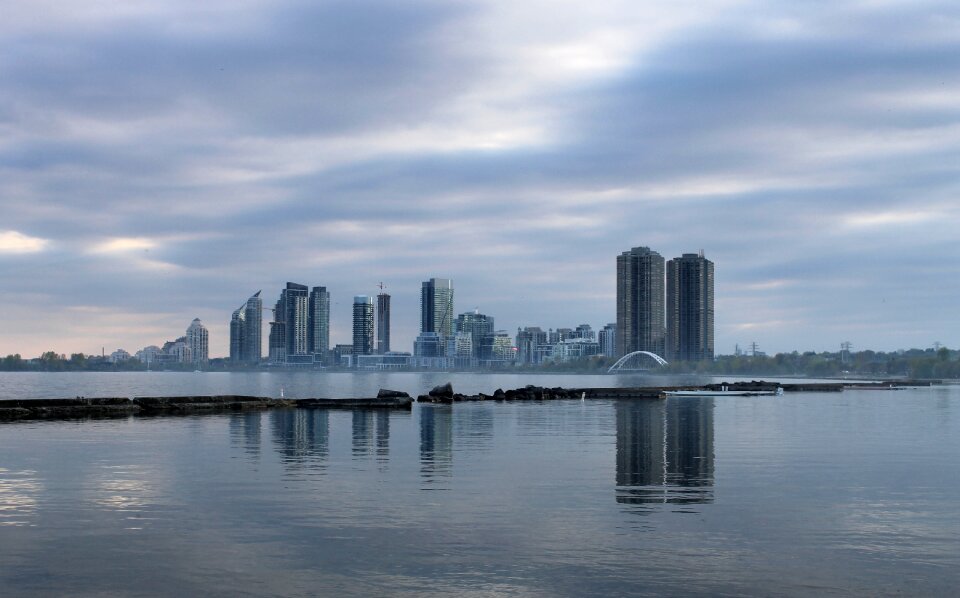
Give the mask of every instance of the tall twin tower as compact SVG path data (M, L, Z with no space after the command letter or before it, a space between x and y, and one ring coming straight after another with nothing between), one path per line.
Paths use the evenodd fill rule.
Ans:
M666 262L662 256L648 247L636 247L617 256L617 310L616 353L621 356L636 351L650 351L669 360L696 361L714 359L714 264L702 254L686 254Z

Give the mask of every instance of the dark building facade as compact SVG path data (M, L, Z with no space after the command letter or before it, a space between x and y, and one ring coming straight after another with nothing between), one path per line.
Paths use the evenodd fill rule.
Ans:
M353 356L374 354L374 307L372 298L364 295L354 296L353 309Z
M622 356L635 351L649 351L662 356L665 350L665 264L663 256L647 247L636 247L617 256L617 299L616 346L617 356Z
M390 305L391 295L382 292L377 295L376 316L376 352L379 354L385 354L390 352Z
M714 356L714 263L704 257L702 252L698 254L684 254L667 262L666 268L667 348L665 358L669 360L691 361L712 360Z
M233 364L256 364L260 362L262 355L262 301L260 297L260 290L247 300L245 304L233 312L230 325L230 359Z
M450 279L433 278L422 283L421 300L421 332L435 332L443 338L450 337L453 332L454 310L454 290Z

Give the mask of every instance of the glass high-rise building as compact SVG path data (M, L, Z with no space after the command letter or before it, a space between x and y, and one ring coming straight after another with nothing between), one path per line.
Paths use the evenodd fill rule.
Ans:
M435 332L443 338L452 336L454 316L454 291L451 279L432 278L422 283L421 300L421 332Z
M714 355L714 264L701 254L687 253L666 263L666 314L667 330L665 359L672 360L691 361L712 360Z
M373 354L374 349L374 305L371 297L363 295L354 296L353 309L353 356Z
M649 351L662 356L665 349L665 264L663 256L647 247L636 247L617 256L617 301L616 344L617 356L622 356L635 351Z
M247 300L245 304L233 312L230 325L230 360L234 363L242 363L255 364L259 363L262 355L262 301L260 297L260 290Z
M300 284L288 282L282 292L279 306L283 312L285 331L285 351L287 363L301 363L312 362L312 356L308 350L308 322L309 318L308 301L309 294L307 286Z
M315 362L326 363L329 349L330 294L324 286L314 286L310 292L308 302L308 319L307 352L313 355Z
M381 292L377 295L376 318L376 353L383 354L390 352L390 302L391 298L389 294Z

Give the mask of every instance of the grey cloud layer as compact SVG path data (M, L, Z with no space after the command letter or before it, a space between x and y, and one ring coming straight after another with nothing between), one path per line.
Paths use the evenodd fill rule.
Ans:
M454 277L459 309L479 307L497 317L498 326L601 324L614 319L613 255L633 245L650 245L668 256L703 248L718 265L718 351L755 340L768 350L832 348L843 340L879 349L947 342L960 336L960 324L949 299L958 295L956 246L960 93L960 9L944 4L738 4L670 31L659 42L616 56L616 66L570 73L567 64L530 62L532 42L506 24L490 26L497 3L250 3L245 10L164 15L136 14L19 29L0 43L0 229L51 240L46 250L28 254L0 253L0 303L10 315L0 351L92 350L106 342L132 349L161 340L142 333L169 325L171 338L198 315L214 329L214 353L224 353L228 315L251 291L264 287L268 303L285 279L327 285L340 300L333 314L345 342L351 295L370 291L379 279L392 285L400 346L414 335L418 281L430 276ZM613 30L630 39L631 19L625 17L550 37L549 30L530 35L557 48ZM90 307L88 326L122 313L128 331L90 339L71 309ZM60 324L27 350L30 328L22 323L31 303Z

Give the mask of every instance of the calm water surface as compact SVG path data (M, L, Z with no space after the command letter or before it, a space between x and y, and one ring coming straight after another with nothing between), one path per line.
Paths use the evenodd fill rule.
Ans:
M332 412L299 410L189 417L10 423L0 425L0 592L4 595L485 595L560 596L611 595L953 595L960 579L960 418L960 387L788 395L783 397L435 405L415 406L412 412ZM450 377L441 375L159 374L0 374L0 396L43 396L237 393L274 395L281 381L290 396L362 396L382 385L418 393ZM615 385L617 378L456 376L454 386L468 392L533 383L570 386Z

